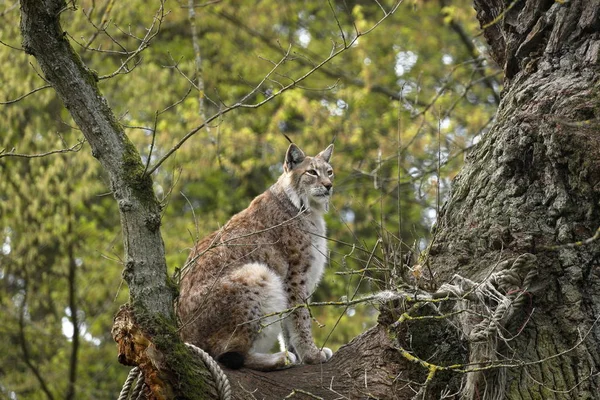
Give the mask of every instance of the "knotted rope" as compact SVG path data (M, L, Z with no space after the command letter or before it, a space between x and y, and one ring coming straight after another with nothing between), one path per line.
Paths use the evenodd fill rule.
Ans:
M524 306L527 299L527 292L537 273L535 255L527 253L498 263L490 274L481 282L476 282L455 274L450 283L444 284L434 293L417 290L411 293L407 290L383 291L366 298L384 302L393 300L410 299L417 304L444 300L455 301L455 309L459 311L457 319L463 334L468 340L470 348L469 355L469 364L476 369L478 365L486 366L498 360L498 340L508 341L501 330L511 319L515 312ZM463 388L461 398L466 399L499 400L504 398L506 372L504 368L489 369L485 378L486 385L482 388L476 387L481 381L482 371L471 371L467 375L466 383ZM389 327L393 330L405 321L407 312Z
M524 306L527 299L526 293L537 273L536 266L536 255L525 253L516 258L503 261L496 266L496 272L492 273L482 282L478 283L457 275L453 279L454 283L442 285L438 292L449 292L462 300L456 303L456 309L464 311L459 319L463 334L468 337L470 347L469 356L469 363L474 366L497 361L499 340L508 340L503 337L501 330L510 320L516 311ZM469 373L463 391L463 398L468 399L478 398L493 400L504 399L506 372L504 368L489 371L485 379L487 383L484 388L476 388L482 380L482 372ZM473 313L479 318L484 317L478 322L474 321Z
M479 283L457 275L453 277L454 284L443 284L437 292L449 292L464 300L457 305L465 310L471 306L473 296L478 300L476 306L484 317L479 323L473 325L471 316L467 314L461 322L463 326L463 332L468 336L470 343L482 342L499 333L499 328L503 327L510 319L516 310L520 309L528 298L524 295L537 274L535 267L536 258L533 254L525 253L514 259L505 260L497 265L497 271L491 274L483 282ZM491 303L496 303L495 309Z
M187 343L185 344L203 361L215 381L220 400L231 400L231 389L228 378L214 359L206 352L193 344ZM142 372L140 371L139 367L134 367L129 373L118 398L118 400L126 400L129 398L133 400L141 400L143 397L142 390L145 385ZM137 377L137 383L130 397L131 386L133 382Z

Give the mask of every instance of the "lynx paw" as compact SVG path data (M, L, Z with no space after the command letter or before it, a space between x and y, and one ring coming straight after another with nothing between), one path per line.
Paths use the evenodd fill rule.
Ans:
M317 352L310 356L305 356L303 360L305 364L314 364L326 362L332 357L333 352L328 348L324 348L321 350L317 350Z
M332 357L333 353L331 349L324 347L323 347L320 353L321 353L321 362L327 362Z
M285 361L285 368L290 367L294 365L298 362L298 360L295 354L289 351L285 351L286 360Z

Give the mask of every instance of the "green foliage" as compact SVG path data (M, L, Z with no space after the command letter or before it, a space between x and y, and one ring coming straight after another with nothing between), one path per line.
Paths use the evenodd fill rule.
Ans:
M163 207L162 230L170 272L182 266L194 241L219 227L278 178L288 136L309 154L316 154L336 138L333 162L336 173L333 207L327 218L331 252L330 267L313 301L336 301L389 287L397 278L388 268L398 263L395 253L425 246L439 199L443 200L467 150L486 127L496 107L492 89L498 82L487 63L472 61L474 56L453 28L453 22L474 38L478 30L469 1L459 0L442 9L437 2L409 2L384 23L297 86L256 109L239 108L222 115L192 137L153 174L154 190ZM72 341L65 333L69 326L69 264L75 263L76 310L81 329L78 356L76 398L115 398L128 370L118 364L110 332L113 314L126 299L127 289L121 285L121 236L117 210L107 179L85 144L81 150L36 158L0 157L0 306L4 311L0 347L0 394L21 399L46 398L27 361L37 369L55 398L63 398L67 390ZM143 163L157 161L186 134L203 122L203 116L216 115L251 92L245 103L257 104L304 74L346 41L373 26L383 15L376 2L337 1L265 2L220 2L196 9L204 93L194 89L200 75L195 63L186 2L168 4L170 11L147 49L126 64L130 72L97 82L135 148L129 156L141 154ZM160 3L137 0L121 2L83 0L62 15L63 27L85 64L102 76L112 74L138 45L155 19ZM34 155L75 145L82 136L50 88L35 93L14 104L1 106L0 149ZM354 308L314 307L316 341L335 349L375 323L376 311L368 304ZM36 73L34 58L1 44L0 101L16 98L46 83ZM2 3L0 41L19 47L19 8ZM255 87L284 55L290 45L290 57L253 93ZM136 179L143 179L139 163L133 163ZM30 359L25 358L22 343L26 344ZM365 269L365 273L334 274ZM107 28L98 32L91 23ZM389 11L391 2L379 2Z

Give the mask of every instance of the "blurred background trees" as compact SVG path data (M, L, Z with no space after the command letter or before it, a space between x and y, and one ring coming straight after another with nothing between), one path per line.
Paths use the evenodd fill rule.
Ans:
M327 218L331 253L330 267L313 301L332 301L386 288L404 273L418 280L419 271L404 271L399 267L404 253L425 248L440 205L468 150L487 129L499 100L501 73L488 63L470 1L405 1L394 15L294 88L257 108L239 108L222 115L189 140L153 174L157 196L164 202L162 229L171 273L182 266L195 240L216 229L277 179L287 144L284 134L311 155L335 139L334 165L336 172L334 203ZM127 298L127 288L121 284L121 235L117 208L107 181L69 115L52 90L30 91L47 86L32 59L20 50L19 7L17 2L0 2L1 31L0 108L0 305L2 312L0 351L0 396L14 399L115 398L129 369L118 364L110 330L114 313ZM167 2L161 19L160 2L85 0L63 13L63 27L85 63L101 76L99 86L145 160L157 161L190 130L252 92L289 48L290 56L244 103L257 104L312 68L359 31L372 27L393 4L387 1L215 2L196 3L191 14L189 2ZM376 322L376 310L364 305L356 309L327 307L314 309L317 344L337 348ZM155 35L145 51L130 56L147 34Z

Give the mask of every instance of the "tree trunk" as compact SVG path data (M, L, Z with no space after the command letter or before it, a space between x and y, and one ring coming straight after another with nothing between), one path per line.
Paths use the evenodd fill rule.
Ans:
M530 364L505 370L507 377L495 383L504 386L508 398L600 398L600 381L597 372L600 368L600 246L594 235L600 224L600 138L598 134L600 111L600 0L551 1L547 0L510 1L498 0L475 0L475 6L494 58L505 70L506 79L503 96L494 125L468 157L468 162L454 182L452 192L439 217L434 242L430 249L431 268L438 274L437 281L447 281L456 273L479 281L488 275L500 260L526 253L537 254L537 275L529 289L528 302L523 313L514 317L512 332L505 332L505 337L523 330L515 339L499 345L507 364ZM481 379L473 384L479 399L491 388ZM594 238L584 243L574 242Z
M90 146L94 157L98 159L109 176L113 194L119 205L125 252L124 278L127 282L138 328L153 345L155 360L160 359L159 364L145 363L145 376L154 378L148 385L160 385L162 389L156 393L157 397L200 398L206 393L211 393L211 388L195 376L190 376L190 371L197 363L186 350L176 334L173 304L177 291L167 275L164 247L160 232L160 206L153 191L151 178L147 175L139 154L124 132L97 86L97 76L87 69L71 46L60 25L59 15L69 7L64 0L21 0L21 28L24 50L36 58L47 81L51 84L81 130ZM137 364L146 356L137 354L131 359L124 358L125 352L120 352L120 361L127 364ZM128 337L126 331L120 337Z

